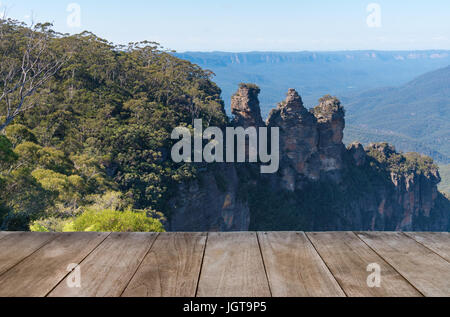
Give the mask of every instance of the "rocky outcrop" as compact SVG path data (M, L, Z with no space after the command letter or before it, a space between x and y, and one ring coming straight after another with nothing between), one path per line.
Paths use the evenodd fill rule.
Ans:
M366 149L366 152L372 160L381 165L388 174L389 178L388 185L392 185L392 191L385 193L382 201L379 205L378 212L380 216L387 215L391 217L397 217L397 221L391 225L391 230L404 230L404 231L420 229L423 224L421 219L430 219L432 213L436 206L436 201L439 194L437 186L441 180L437 166L434 165L431 160L417 154L408 153L409 157L397 153L394 147L385 143L370 144ZM438 228L440 223L436 223L432 227ZM441 219L443 224L446 219Z
M319 146L319 133L317 120L314 115L307 110L304 106L301 98L294 89L290 89L285 101L279 104L277 108L271 112L267 121L268 128L279 127L280 131L280 164L281 186L287 190L292 191L302 188L305 183L311 180L318 180L320 177Z
M245 128L252 127L261 127L265 125L262 119L261 114L260 105L258 97L260 90L257 86L249 84L241 84L239 89L236 94L232 97L231 108L234 118L232 122L233 125Z
M319 101L319 105L310 110L306 109L299 94L293 89L289 90L286 99L271 112L266 123L262 122L258 99L259 89L255 85L242 84L232 100L233 126L252 127L278 127L280 131L280 168L277 174L261 175L254 164L221 164L201 174L198 180L180 186L179 193L171 203L174 211L170 219L170 230L177 231L297 230L312 231L337 230L378 230L382 231L409 230L450 231L450 201L438 192L437 185L440 181L438 170L430 158L414 154L397 153L395 148L385 143L372 144L365 148L358 141L345 148L343 141L345 122L345 111L337 97L326 96Z
M341 180L344 167L345 147L343 143L343 132L345 127L344 110L337 98L326 96L320 100L320 104L310 112L304 107L301 97L294 89L290 89L284 102L280 103L277 108L271 112L267 121L267 127L280 127L280 147L281 161L280 168L282 187L291 191L301 189L310 181L317 181L321 179L330 179L338 184Z
M337 98L329 96L325 96L320 100L320 104L312 110L318 122L319 138L319 158L321 166L320 169L323 177L330 177L336 182L340 182L342 178L342 172L344 168L344 159L345 147L343 143L345 123L345 114L344 109Z

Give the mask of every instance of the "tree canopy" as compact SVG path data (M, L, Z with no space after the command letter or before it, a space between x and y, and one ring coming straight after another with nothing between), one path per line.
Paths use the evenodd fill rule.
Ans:
M7 52L8 58L16 59L22 56L21 46L33 32L45 32L49 56L70 56L44 84L36 88L33 95L28 97L33 106L17 115L0 136L0 225L2 229L17 230L26 230L36 222L45 221L47 230L62 230L63 224L89 213L96 197L118 191L127 207L119 210L137 225L143 215L149 218L149 210L170 213L167 203L179 182L196 176L195 166L173 163L169 156L172 142L169 135L175 126L190 127L197 117L214 126L225 126L227 122L220 90L210 79L213 74L193 64L175 57L156 43L146 41L125 46L117 46L88 32L75 35L56 34L48 24L41 30L30 29L14 21L2 20L2 31L10 40ZM8 102L0 99L0 118L8 118ZM115 217L109 208L105 208L105 216ZM91 213L86 218L95 218L96 214Z

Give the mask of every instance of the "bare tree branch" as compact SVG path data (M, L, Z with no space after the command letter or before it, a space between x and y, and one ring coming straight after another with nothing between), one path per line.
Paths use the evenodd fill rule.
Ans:
M28 27L18 24L11 20L0 19L0 53L2 57L0 61L0 116L4 112L5 117L4 122L0 122L0 133L4 130L18 115L35 107L37 104L30 101L30 97L40 88L48 82L61 68L68 59L67 55L59 56L50 49L51 42L54 38L51 32L47 30L45 25L32 25Z

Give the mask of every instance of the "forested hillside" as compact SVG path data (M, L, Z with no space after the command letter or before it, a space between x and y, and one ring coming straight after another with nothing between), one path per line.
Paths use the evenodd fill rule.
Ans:
M150 42L132 43L127 46L116 46L87 32L72 36L58 34L47 25L38 25L32 30L17 22L1 20L0 28L1 78L13 73L12 80L20 81L22 61L27 60L41 60L64 56L62 66L27 99L19 114L0 134L0 230L7 230L39 230L70 230L161 231L164 220L162 213L176 183L194 177L196 172L193 166L175 164L169 159L170 133L175 126L191 124L194 117L199 117L216 126L224 126L226 122L220 90L210 79L209 73L186 61L177 58ZM19 92L15 92L0 100L0 126L7 120ZM38 55L36 47L46 49L45 54ZM20 71L14 73L14 66Z
M371 90L342 99L347 104L349 128L347 130L347 141L358 139L363 142L388 141L393 144L399 149L405 151L417 151L431 156L442 163L450 163L450 66L421 76L400 87Z

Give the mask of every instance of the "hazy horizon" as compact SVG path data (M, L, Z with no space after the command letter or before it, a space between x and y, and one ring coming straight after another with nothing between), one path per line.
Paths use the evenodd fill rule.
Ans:
M116 44L124 44L146 40L158 42L163 46L181 52L212 52L216 51L235 52L270 51L276 52L369 50L388 51L450 50L450 2L443 0L432 0L425 2L418 0L401 0L397 1L379 0L349 0L344 3L330 0L316 1L312 3L301 0L280 0L276 3L266 0L253 1L223 0L212 1L202 0L195 0L188 2L180 0L155 1L131 0L126 2L112 1L94 1L80 0L62 1L0 0L0 12L6 11L7 16L28 23L32 20L39 22L52 22L58 32L74 34L87 30Z
M238 51L233 51L213 50L207 51L209 50L203 50L195 51L196 50L175 51L178 53L223 53L227 54L244 53L329 53L362 52L386 52L390 53L403 52L429 52L433 51L440 52L450 52L450 49L428 49L407 49L401 50L391 49L393 50L385 49L359 49L337 50L295 50L290 51L288 50L260 50Z

